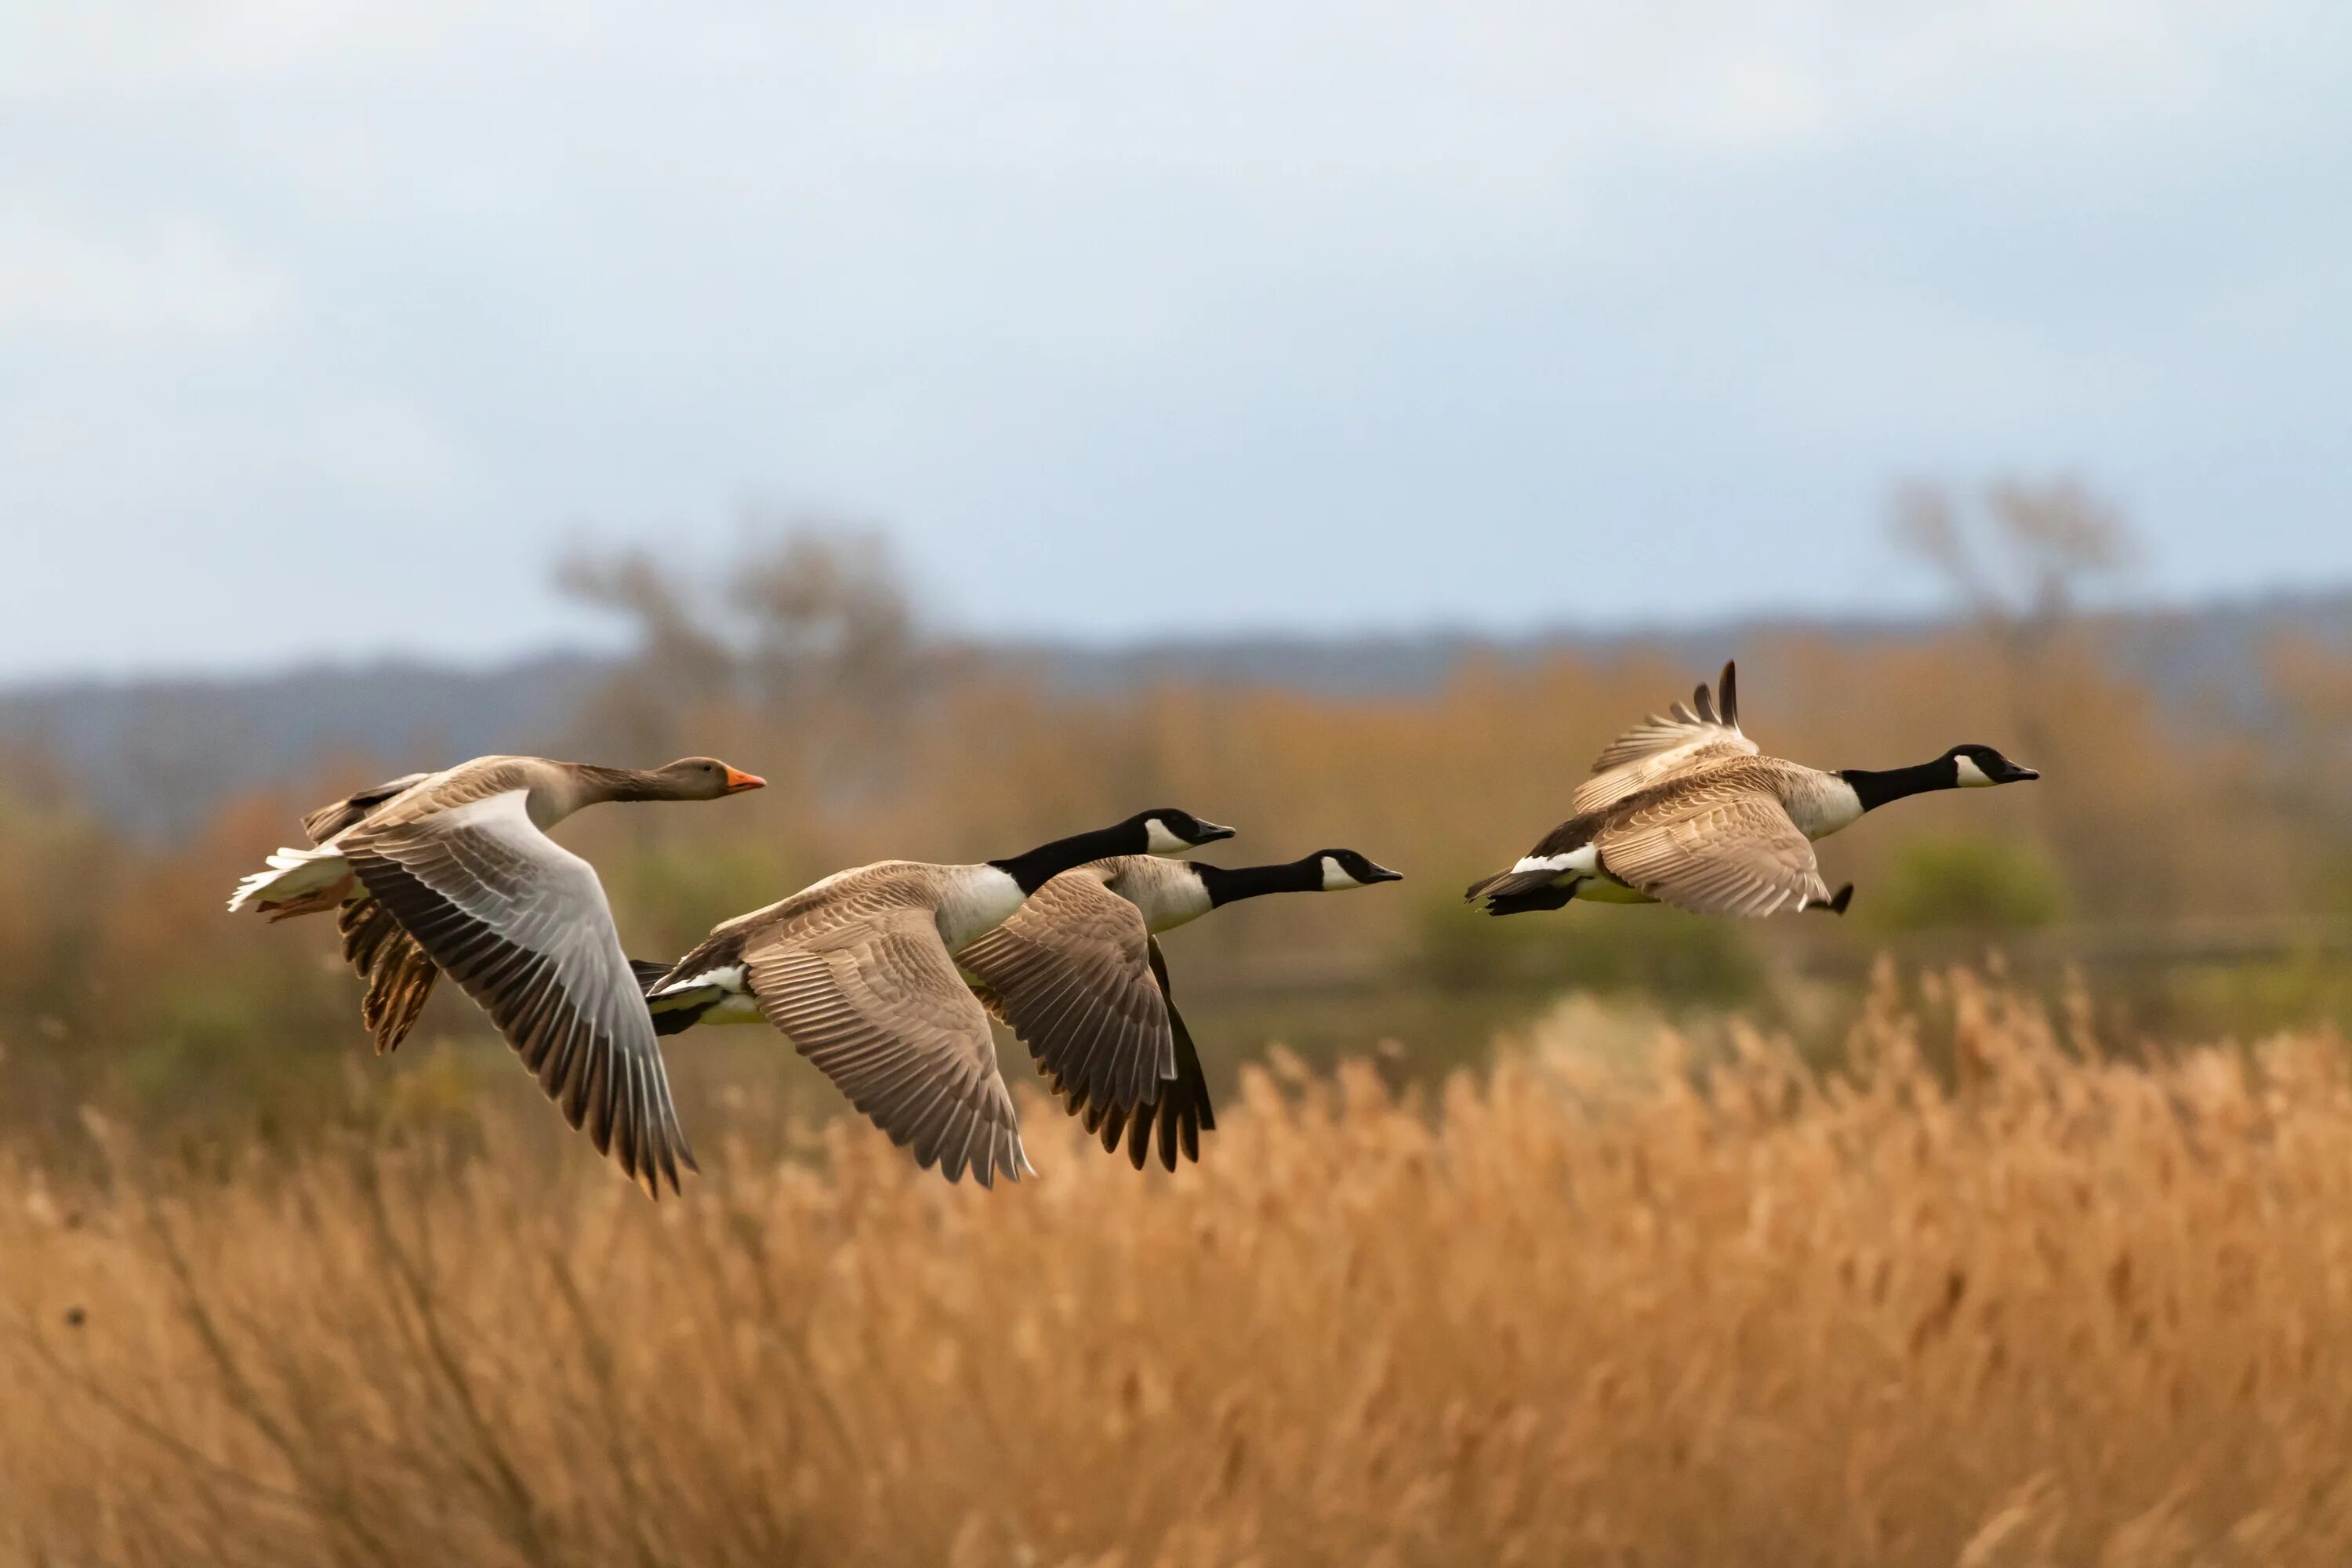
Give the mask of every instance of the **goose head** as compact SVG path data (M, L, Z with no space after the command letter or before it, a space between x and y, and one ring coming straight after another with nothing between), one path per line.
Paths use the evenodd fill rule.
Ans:
M663 798L688 800L713 799L763 787L765 779L709 757L688 757L670 763L647 773L646 784Z
M1180 808L1156 808L1131 816L1123 827L1142 841L1131 851L1166 857L1181 856L1203 845L1234 837L1234 829L1207 822Z
M1984 787L2040 779L2038 771L2014 763L1990 746L1966 742L1950 749L1942 760L1954 767L1955 787Z
M1320 889L1328 891L1363 887L1402 879L1402 873L1378 865L1359 852L1346 848L1327 848L1307 858L1318 866L1321 878Z

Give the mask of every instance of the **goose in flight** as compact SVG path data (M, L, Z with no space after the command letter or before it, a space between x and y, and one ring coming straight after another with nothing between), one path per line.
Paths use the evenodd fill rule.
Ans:
M698 1023L766 1022L781 1031L897 1144L910 1147L919 1164L957 1182L967 1170L985 1188L1000 1171L1016 1181L1027 1167L1014 1109L999 1070L987 1016L958 968L958 957L1066 870L1112 856L1177 856L1233 833L1180 810L1163 807L1002 859L961 866L890 859L839 872L775 904L728 921L676 963L636 965L656 1030L669 1035Z
M303 822L312 847L281 849L235 890L229 910L257 910L276 920L335 910L347 957L365 984L362 1015L381 1052L395 1048L412 1026L438 973L446 971L483 1009L569 1121L653 1195L695 1162L677 1121L651 1018L623 950L601 885L591 865L551 841L544 831L582 807L612 801L708 800L761 787L763 779L709 758L687 758L653 770L614 769L535 757L488 755L437 773L405 775L311 812Z
M1821 875L1812 845L1890 801L1929 791L2007 784L2041 776L1984 744L1960 744L1927 763L1890 770L1822 770L1763 755L1739 727L1735 665L1726 663L1716 695L1699 685L1691 702L1631 728L1603 751L1571 800L1573 814L1508 868L1471 884L1465 896L1497 915L1560 908L1572 900L1665 903L1690 912L1758 917L1819 907L1843 913L1852 894L1851 883L1832 894Z

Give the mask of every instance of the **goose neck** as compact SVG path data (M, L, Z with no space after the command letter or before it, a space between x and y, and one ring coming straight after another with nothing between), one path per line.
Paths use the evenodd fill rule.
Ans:
M986 862L1014 879L1024 897L1034 892L1054 877L1080 865L1122 854L1140 852L1141 847L1134 841L1140 836L1130 826L1123 825L1050 841L1016 856Z
M1956 788L1958 784L1958 769L1949 756L1908 767L1887 770L1843 769L1839 774L1854 791L1865 813L1891 801L1925 792Z
M1276 893L1321 891L1324 884L1319 861L1312 858L1296 862L1229 868L1202 864L1192 866L1207 892L1213 909L1243 900Z

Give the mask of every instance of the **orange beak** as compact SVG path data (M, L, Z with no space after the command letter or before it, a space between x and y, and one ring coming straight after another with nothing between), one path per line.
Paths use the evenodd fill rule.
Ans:
M728 794L737 793L763 787L767 781L762 777L730 766L727 770L726 782Z

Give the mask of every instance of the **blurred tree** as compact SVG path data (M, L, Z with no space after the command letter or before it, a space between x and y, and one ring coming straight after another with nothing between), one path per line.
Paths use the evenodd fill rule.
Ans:
M585 716L586 727L604 742L635 753L675 753L709 731L708 714L719 707L754 715L769 727L790 727L796 746L824 745L846 726L861 742L893 734L921 690L934 660L894 552L879 531L817 521L792 520L756 508L745 513L745 542L733 559L706 576L681 573L645 550L575 551L559 564L556 582L563 593L629 623L633 649Z
M1916 482L1897 490L1889 528L1898 547L1934 570L1996 651L2018 754L2053 782L2037 788L2028 805L2065 870L2065 882L2097 904L2114 909L2158 890L2117 869L2126 864L2106 842L2116 826L2114 778L2093 781L2079 766L2101 743L2084 733L2085 703L2114 689L2079 611L2087 589L2126 572L2140 553L2122 512L2072 479L2044 482L1998 481L1963 500L1947 486ZM2095 717L2097 723L2113 723L2113 713Z
M756 700L778 710L805 708L813 700L849 700L866 709L900 710L912 699L926 658L915 611L895 553L879 532L804 523L765 528L767 542L749 549L733 571L730 599L743 637L743 660Z
M634 636L633 652L581 715L581 726L623 754L655 763L683 749L684 717L697 705L734 698L740 661L727 640L725 625L713 621L694 585L683 581L648 551L640 548L607 552L576 549L559 562L555 582L564 594L628 622Z
M1932 566L1973 612L2024 640L2048 636L2074 614L2085 584L2124 572L2137 559L2137 548L2121 512L2071 479L2039 484L2003 480L1986 487L1975 510L1965 509L1941 484L1912 483L1897 490L1892 531L1903 549Z

